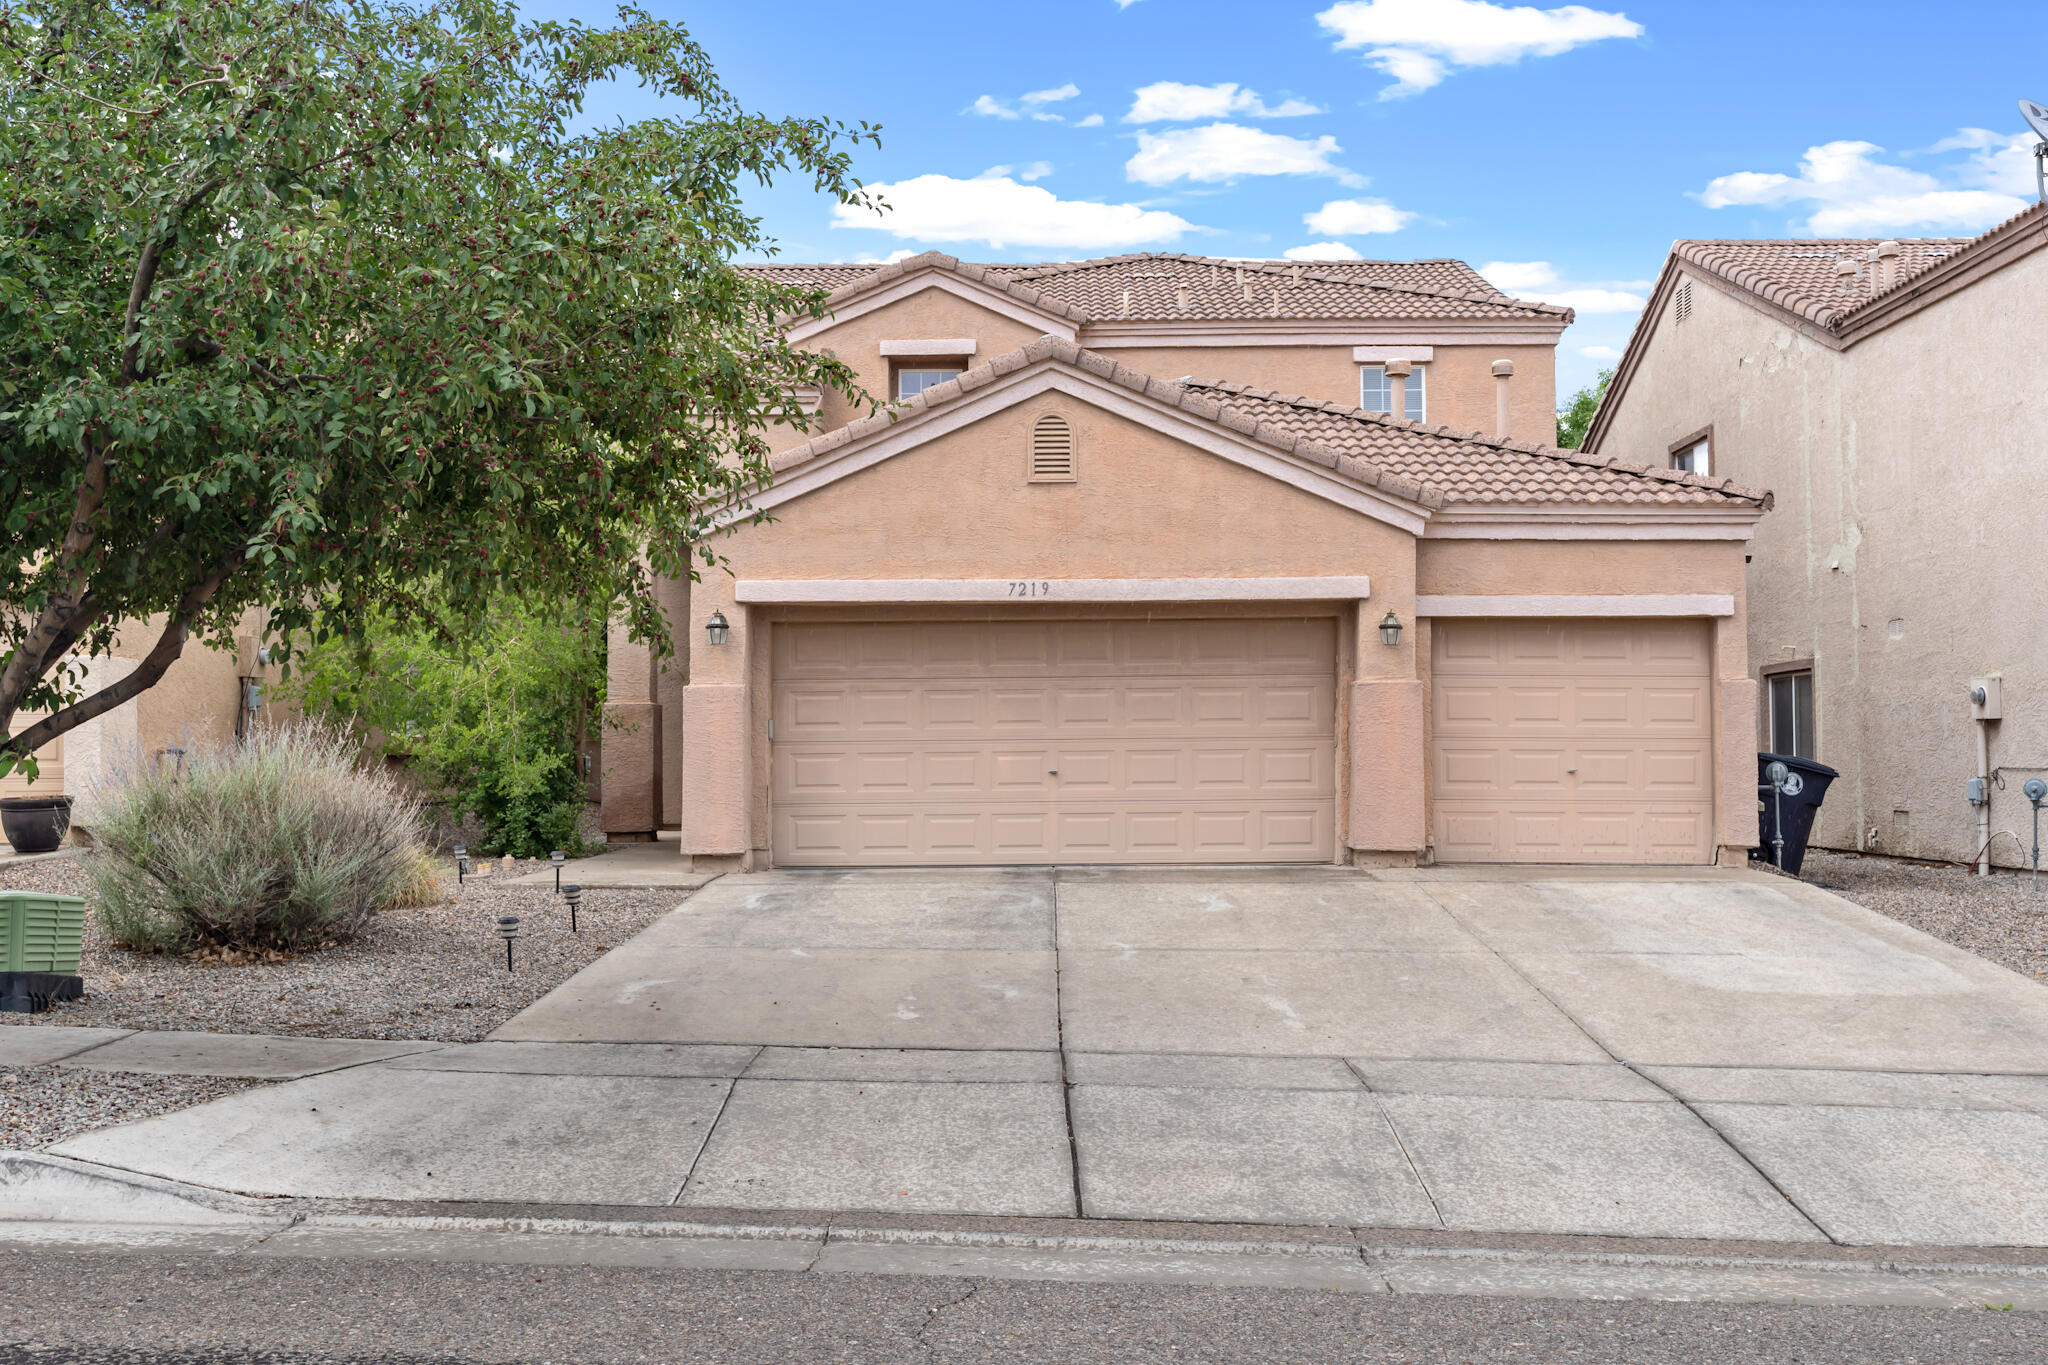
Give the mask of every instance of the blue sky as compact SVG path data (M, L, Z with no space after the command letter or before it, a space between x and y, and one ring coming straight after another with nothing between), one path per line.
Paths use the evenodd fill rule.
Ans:
M893 204L887 220L854 219L798 186L754 197L786 261L878 259L931 248L978 260L1065 259L1146 249L1247 256L1461 257L1514 293L1574 305L1580 317L1560 344L1560 400L1617 356L1673 238L1973 235L2033 200L2033 163L2016 99L2048 100L2048 50L2034 35L2036 12L2013 5L1914 6L1800 2L1513 6L1474 0L1266 0L1258 4L1099 0L867 8L769 0L711 5L641 0L651 11L689 26L743 102L766 113L819 113L883 124L883 146L861 152L856 169ZM619 88L592 102L593 117L632 117L650 108L643 94ZM606 10L534 0L527 13L605 22Z

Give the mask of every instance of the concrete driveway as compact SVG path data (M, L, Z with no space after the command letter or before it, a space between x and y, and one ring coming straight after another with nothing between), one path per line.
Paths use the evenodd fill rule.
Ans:
M58 1153L254 1193L1183 1220L1794 1242L2048 1245L2048 989L1816 889L1754 873L1488 869L1369 873L1322 869L1026 870L768 874L719 880L480 1043L312 1077L61 1144Z

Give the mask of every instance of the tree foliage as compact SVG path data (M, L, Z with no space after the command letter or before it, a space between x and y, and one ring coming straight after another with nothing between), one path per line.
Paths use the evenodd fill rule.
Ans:
M1599 372L1593 385L1582 388L1575 393L1557 416L1557 446L1566 449L1579 449L1604 398L1614 373L1611 368Z
M361 640L316 646L305 652L284 692L309 712L347 725L373 742L373 751L404 758L434 800L456 817L474 816L482 826L482 851L540 858L556 847L580 853L579 825L586 793L577 765L579 743L594 734L604 689L604 618L575 609L530 604L506 595L456 640L383 614L372 617Z
M504 592L621 609L638 638L663 640L646 576L692 574L708 514L742 499L766 477L766 426L780 416L803 425L795 390L826 385L864 401L847 366L787 346L776 320L822 314L822 293L738 273L728 262L772 249L739 197L746 185L789 174L844 202L865 201L848 156L875 129L818 118L769 119L738 108L686 30L623 7L615 27L521 22L504 0L0 0L0 449L0 736L18 710L53 712L0 747L0 769L157 681L191 636L224 645L246 608L266 605L277 645L359 635L373 613L424 619L430 591L471 617ZM118 624L149 617L162 632L131 676L86 698L66 661L108 650ZM581 130L584 95L611 79L636 79L676 114Z

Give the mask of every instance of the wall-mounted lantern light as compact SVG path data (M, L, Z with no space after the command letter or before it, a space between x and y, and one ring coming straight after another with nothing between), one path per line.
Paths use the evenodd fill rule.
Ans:
M1393 611L1390 609L1379 624L1379 633L1384 646L1399 646L1402 632L1402 623Z
M728 642L730 628L729 623L721 612L715 612L706 624L706 633L708 644L720 647Z

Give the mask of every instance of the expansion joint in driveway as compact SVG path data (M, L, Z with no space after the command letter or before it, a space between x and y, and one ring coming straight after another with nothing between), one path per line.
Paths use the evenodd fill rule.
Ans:
M1073 1113L1072 1097L1073 1083L1064 1034L1064 1017L1061 983L1062 965L1059 914L1059 870L1056 866L1051 869L1052 937L1054 968L1056 1041L1059 1051L1062 1079L1062 1096L1065 1125L1069 1149L1073 1204L1076 1217L1087 1217L1087 1212L1083 1202L1079 1168L1080 1158Z
M1481 935L1475 927L1466 923L1444 899L1425 885L1425 893L1449 916L1462 927L1501 964L1544 1000L1611 1060L1647 1082L1679 1104L1773 1190L1811 1227L1830 1242L1839 1245L1843 1244L1755 1160L1693 1104L1630 1061L1619 1056L1572 1011L1519 966Z

